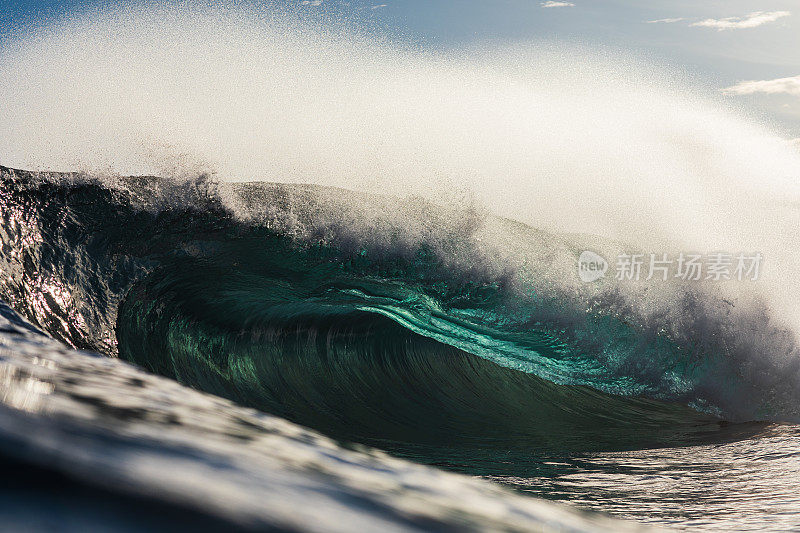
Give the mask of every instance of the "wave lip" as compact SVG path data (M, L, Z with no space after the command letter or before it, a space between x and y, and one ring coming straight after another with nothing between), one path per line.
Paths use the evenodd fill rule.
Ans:
M2 185L5 298L56 337L72 345L116 355L181 382L314 427L340 439L369 443L436 462L496 463L501 454L519 454L521 465L532 451L640 447L726 437L713 399L739 397L748 385L715 347L714 328L687 327L683 339L618 311L625 296L613 291L589 299L552 284L555 277L521 278L517 270L497 266L480 244L480 233L497 225L513 237L512 249L543 250L529 266L543 273L578 246L569 236L545 234L508 221L458 216L423 201L361 196L360 211L343 201L351 192L313 187L257 184L223 188L205 180L179 182L149 178L120 178L111 182L78 175L39 175L3 169ZM363 234L349 219L375 219L374 231Z

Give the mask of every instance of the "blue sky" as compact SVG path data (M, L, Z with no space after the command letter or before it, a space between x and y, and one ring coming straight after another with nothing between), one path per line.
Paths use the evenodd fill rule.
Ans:
M429 47L448 48L489 41L554 40L615 50L688 71L708 86L755 113L771 120L790 137L800 138L800 2L796 0L584 0L553 0L549 2L522 0L298 0L288 3L312 14L342 14L360 19L362 23ZM111 2L75 1L1 1L0 6L0 35L17 26L49 20L78 9L95 9Z

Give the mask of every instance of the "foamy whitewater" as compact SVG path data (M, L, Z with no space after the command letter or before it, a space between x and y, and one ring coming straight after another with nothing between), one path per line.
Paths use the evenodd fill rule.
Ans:
M117 357L178 382L155 380L144 392L119 385L143 427L155 455L202 438L196 427L170 430L149 398L173 395L190 406L197 389L291 421L341 441L370 445L404 458L498 481L521 491L659 525L729 529L797 527L797 425L800 420L799 247L800 153L780 135L687 78L637 59L547 41L436 52L364 30L347 21L312 20L286 8L194 8L170 6L86 14L19 31L0 43L0 204L3 218L0 298L14 308L3 332L5 438L17 441L23 424L77 426L94 443L128 425L115 409L85 410L117 401L89 378L97 361L42 340L41 354L19 339L26 320L68 346L109 355L104 373L135 372ZM124 457L109 461L124 472L137 493L168 506L205 507L225 526L315 529L310 522L291 522L276 509L307 497L304 477L291 478L288 452L241 480L200 495L178 481L208 466L205 448L173 473L155 477ZM683 253L762 254L763 266L757 281L616 281L612 261L621 253ZM534 529L542 524L488 514L450 523L461 477L440 504L406 523L385 517L407 516L413 490L399 489L395 510L372 477L360 494L388 508L373 512L400 528ZM257 521L215 508L276 476L286 481L285 499L259 510L248 501L238 506ZM30 357L47 361L49 349L57 370L65 357L89 379L81 395L72 393L74 375L30 375ZM578 255L588 249L612 262L606 278L586 284L577 276ZM253 450L222 432L215 453L245 466ZM525 500L488 484L483 507L527 505ZM96 488L114 481L92 473L94 455L67 473ZM6 451L9 460L55 469L78 453L69 448L48 462ZM364 505L339 501L326 509L355 526ZM224 425L243 408L227 404L217 415L209 409L198 427ZM574 519L577 530L618 526L558 516L550 526ZM73 416L60 407L62 391L83 406ZM360 474L343 466L340 484L358 487ZM22 401L31 379L43 400ZM259 440L262 430L247 426L244 441ZM153 487L167 479L178 488L168 494ZM331 456L355 455L326 442Z

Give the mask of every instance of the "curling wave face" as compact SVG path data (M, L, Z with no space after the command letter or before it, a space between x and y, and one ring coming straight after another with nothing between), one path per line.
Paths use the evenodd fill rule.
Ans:
M518 472L537 450L581 451L678 444L726 437L722 420L792 419L792 367L775 368L770 391L753 394L764 382L747 379L757 350L791 346L791 334L771 327L764 315L736 324L730 307L701 293L683 292L681 312L696 311L695 323L685 319L673 329L632 307L619 287L596 288L588 295L552 283L562 262L572 266L581 237L544 234L521 225L465 211L451 212L423 201L370 197L359 204L372 206L369 213L348 211L350 191L259 183L220 187L203 179L190 183L148 178L126 178L103 182L83 176L33 174L2 169L4 275L1 296L52 335L72 345L116 355L180 382L291 419L340 439L374 444L394 452L475 472L497 473L498 457L513 458ZM478 245L487 230L513 234L513 254L526 250L525 270L506 259L499 263ZM355 232L349 218L374 221L370 234ZM760 337L741 338L736 327L748 323Z

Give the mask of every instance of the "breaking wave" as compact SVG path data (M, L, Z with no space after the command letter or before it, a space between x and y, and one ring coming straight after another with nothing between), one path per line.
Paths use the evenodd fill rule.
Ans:
M29 174L5 169L0 194L3 217L3 281L1 297L52 335L76 347L117 355L182 383L297 421L343 440L369 443L436 462L541 450L582 450L671 444L715 437L724 421L797 420L797 372L794 336L772 324L764 307L746 312L689 285L671 305L680 321L633 307L631 295L612 285L572 293L553 281L567 275L559 265L568 264L572 275L580 237L539 232L520 224L467 211L453 212L421 200L398 201L381 196L361 199L373 208L355 213L347 207L351 191L276 184L221 185L202 180L190 184L150 178L121 178L114 186L83 176ZM524 266L497 260L504 252L487 255L481 240L494 231L506 233L514 255L527 257ZM370 220L370 236L354 230L353 220ZM788 357L784 366L761 354L782 351Z

